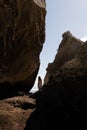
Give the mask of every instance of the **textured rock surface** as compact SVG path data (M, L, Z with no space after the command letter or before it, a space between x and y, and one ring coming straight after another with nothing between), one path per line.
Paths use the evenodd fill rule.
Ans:
M32 99L27 96L19 96L21 97L17 97L5 99L0 101L0 130L24 130L25 125L26 127L26 122L29 117L31 114L35 109L35 100Z
M68 31L64 33L63 34L62 36L63 38L59 46L58 51L56 55L53 63L49 63L47 68L47 72L44 81L45 79L45 85L48 81L50 76L54 74L52 73L55 73L59 68L65 64L65 62L69 61L74 58L77 53L79 49L83 43L82 41L74 37L71 33L71 32Z
M43 44L45 40L45 26L46 4L44 0L8 0L10 1L4 0L0 0L0 92L3 96L3 94L1 93L8 94L10 90L10 93L17 91L23 91L27 92L32 88L35 81L36 75L37 75L40 63L39 56L41 51L43 47ZM15 87L16 85L16 89Z
M77 127L81 127L81 125L86 125L85 118L86 120L87 114L87 42L82 42L77 40L79 45L79 41L81 43L80 47L77 50L77 52L72 59L69 60L63 64L58 69L56 66L56 70L52 70L52 72L53 76L52 76L47 84L43 86L42 91L41 90L37 92L33 95L33 98L36 98L37 108L34 112L29 118L27 122L27 125L25 130L31 129L33 130L36 128L39 130L47 129L54 128L52 129L57 129L62 128L60 129L68 128L70 129L71 125L73 128ZM62 43L59 48L59 50L62 49L63 45ZM56 60L57 60L59 61L60 60L56 58ZM55 68L55 63L54 66L51 66ZM72 42L71 40L70 45ZM77 43L76 41L75 45ZM41 124L40 126L38 125Z
M77 48L77 45L76 44L79 44L79 46L76 50L76 53L73 53L73 57L69 60L65 62L63 60L63 64L59 67L57 66L60 62L60 60L59 60L61 56L62 55L58 55L63 47L64 43L62 44L60 44L59 49L60 51L58 52L52 65L52 71L51 75L52 73L51 79L50 77L47 84L47 88L46 89L45 84L43 90L47 89L47 90L46 94L48 93L49 96L48 97L52 99L58 99L58 97L65 98L62 96L65 96L65 95L61 95L63 94L67 94L66 95L67 96L70 96L69 92L72 93L74 93L76 92L74 91L78 91L75 93L77 93L81 93L85 95L87 92L87 62L87 42L82 42L78 39L74 38L77 42L75 43L75 40L74 43L76 46ZM71 40L70 41L70 43L66 45L66 48L68 48L69 44L72 44L73 39ZM68 50L67 49L66 50L66 52L70 53L67 51L69 50L71 52L70 46ZM70 34L68 38L70 38L71 36L70 32L69 34ZM72 45L71 48L76 47ZM58 58L56 57L59 56ZM56 94L51 94L54 93ZM66 39L68 40L70 39L68 39ZM72 95L74 94L70 94ZM55 64L56 63L58 64Z

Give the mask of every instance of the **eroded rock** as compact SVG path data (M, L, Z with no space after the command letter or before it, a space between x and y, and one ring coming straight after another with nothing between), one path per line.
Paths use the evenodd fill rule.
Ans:
M41 51L43 47L43 44L45 40L45 26L46 4L44 0L8 0L10 1L4 0L0 0L0 93L3 95L17 91L23 91L28 93L28 91L32 88L39 69L40 61L39 56Z
M65 31L67 32L64 32L62 36L63 38L59 46L58 51L53 62L54 63L49 63L47 68L47 72L45 77L44 82L46 84L51 76L52 75L68 61L72 60L76 55L79 49L83 43L81 40L73 36L70 31Z
M19 97L15 97L6 99L0 101L0 130L24 130L25 125L26 127L26 122L29 117L34 110L35 110L35 104L35 100L34 100L30 98L28 97L30 96L17 96ZM34 107L32 107L31 106L32 103L32 106L34 106Z
M47 84L43 85L43 87L41 91L36 92L33 96L36 100L37 108L34 112L29 118L27 122L27 125L25 130L31 129L33 130L36 128L39 130L43 129L47 129L54 128L52 129L67 128L71 126L76 127L83 125L82 124L83 121L85 126L86 124L85 119L87 116L87 42L82 42L76 38L72 37L72 36L69 32L68 35L67 39L65 35L64 38L67 41L71 40L69 41L71 42L65 42L59 46L59 54L55 55L57 56L54 61L52 65L52 69L50 65L50 71L46 72L48 73L51 72L51 74ZM60 63L61 63L59 59L63 60L61 66ZM60 53L61 55L63 51L63 56L59 55ZM71 49L77 49L75 50L71 51L73 50ZM64 59L64 54L65 54L65 58ZM62 50L64 47L64 51ZM78 46L79 43L79 48ZM68 52L68 55L66 55L67 54Z

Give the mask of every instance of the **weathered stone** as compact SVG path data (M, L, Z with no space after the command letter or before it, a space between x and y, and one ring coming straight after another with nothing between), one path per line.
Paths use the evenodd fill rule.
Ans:
M32 88L39 69L40 61L39 56L41 51L43 47L43 44L45 40L45 22L46 8L46 4L44 0L8 0L10 1L4 0L0 0L0 92L1 94L6 92L6 94L14 92L20 91L24 91L28 93L28 91ZM2 91L3 88L3 93ZM4 89L3 87L4 85Z
M58 62L60 62L59 58L55 57L57 58L55 59L52 65L52 69L51 73L52 75L49 79L48 83L45 85L43 85L42 90L36 92L33 96L36 100L37 108L34 112L29 118L27 122L27 125L25 130L31 129L34 130L35 128L39 130L43 129L51 129L49 128L57 129L65 127L66 128L72 126L74 127L83 125L82 124L83 121L86 126L85 118L86 120L87 114L87 42L84 42L84 43L79 40L76 40L72 38L72 39L67 45L71 44L71 48L65 47L69 49L65 49L67 50L70 55L71 58L71 53L69 53L69 51L72 51L73 54L73 52L71 49L72 47L73 49L78 46L77 45L75 44L79 44L79 47L77 48L75 53L72 58L65 62L63 61L60 67L57 67L58 64L59 66ZM59 47L59 51L58 54L65 45L63 44L62 43ZM58 55L60 58L61 59L61 55ZM71 37L71 34L69 33L70 34L69 37ZM69 40L67 36L67 41ZM66 54L65 52L64 50L64 54ZM73 46L74 44L75 45L77 46ZM66 38L66 36L63 37ZM62 57L63 59L64 57L64 56ZM58 60L58 61L56 61L55 60ZM56 62L57 64L54 63ZM73 40L73 44L72 43ZM56 70L55 68L56 66ZM40 127L39 125L40 123Z
M45 85L48 81L50 76L54 74L52 73L54 73L61 67L65 64L65 62L69 61L75 57L79 49L83 43L82 41L76 38L68 31L64 33L63 34L62 36L63 38L59 46L58 51L53 62L54 63L49 63L47 68L47 72L44 80Z
M19 97L15 97L6 99L0 101L0 130L24 130L25 125L26 127L26 122L28 118L35 109L35 100L34 100L30 98L28 97L30 96L17 96Z

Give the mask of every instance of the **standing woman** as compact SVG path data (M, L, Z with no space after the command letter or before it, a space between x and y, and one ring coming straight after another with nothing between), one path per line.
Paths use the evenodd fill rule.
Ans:
M42 80L40 76L38 76L38 89L40 90L42 87Z

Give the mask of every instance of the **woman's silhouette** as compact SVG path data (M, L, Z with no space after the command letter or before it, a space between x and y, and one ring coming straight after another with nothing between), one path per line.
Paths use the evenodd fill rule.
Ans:
M42 80L40 76L38 76L38 89L40 90L42 87Z

